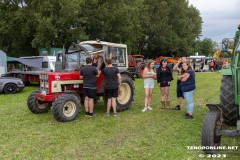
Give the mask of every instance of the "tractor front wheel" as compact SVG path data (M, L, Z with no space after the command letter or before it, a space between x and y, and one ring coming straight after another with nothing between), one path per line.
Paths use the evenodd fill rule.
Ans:
M117 99L117 111L123 111L129 108L133 100L134 93L134 89L133 80L128 75L124 75L123 73L122 78L122 83L119 89L120 89L120 91L119 95Z
M208 154L213 154L217 151L215 149L214 151L214 146L220 146L221 138L221 136L217 135L216 132L221 129L220 114L220 112L216 111L209 111L205 117L203 122L202 131L202 146L206 148L203 149L203 151Z
M62 122L66 122L73 121L78 116L80 109L80 101L78 97L72 94L65 94L57 98L53 104L53 115L56 120Z
M32 92L31 93L28 97L27 102L28 108L31 112L36 114L45 113L49 111L52 105L52 103L47 102L43 102L36 99L36 94L39 93L39 90L36 90Z

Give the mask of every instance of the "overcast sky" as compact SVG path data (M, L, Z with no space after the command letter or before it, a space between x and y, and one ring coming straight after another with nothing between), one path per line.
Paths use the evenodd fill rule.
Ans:
M232 38L235 36L235 32L239 29L237 29L238 24L240 24L240 0L189 0L189 4L191 4L199 10L203 21L202 30L202 35L201 39L208 38L210 38L215 41L220 42L221 42L223 38Z

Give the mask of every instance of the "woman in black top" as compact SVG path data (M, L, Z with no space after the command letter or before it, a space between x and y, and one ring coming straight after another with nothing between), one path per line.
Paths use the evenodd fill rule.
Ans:
M160 65L157 71L157 80L158 84L160 87L161 93L161 97L162 109L166 109L164 108L170 109L170 98L169 94L170 84L173 79L172 77L172 73L171 69L167 66L167 62L165 58L163 58L160 63Z
M105 67L105 64L102 57L101 58L97 52L93 54L93 60L92 65L96 67L98 71L102 71Z

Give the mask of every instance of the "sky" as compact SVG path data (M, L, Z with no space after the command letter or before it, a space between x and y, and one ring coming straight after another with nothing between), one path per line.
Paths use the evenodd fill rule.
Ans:
M199 38L203 39L206 38L210 38L214 41L218 42L219 43L221 42L223 38L232 38L234 37L237 30L238 24L240 24L240 0L189 0L189 4L191 4L199 10L203 21L202 28L202 36Z

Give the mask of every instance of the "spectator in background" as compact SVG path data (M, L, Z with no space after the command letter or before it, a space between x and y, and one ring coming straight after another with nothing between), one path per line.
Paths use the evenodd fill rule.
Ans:
M204 65L204 60L202 58L201 63L200 71L203 71Z
M29 70L27 65L24 65L24 71L28 71Z
M194 90L196 89L195 80L195 76L194 72L191 67L190 64L185 62L182 65L183 68L182 73L178 78L181 82L181 88L183 92L184 96L185 100L186 98L187 108L187 113L185 114L185 118L187 119L191 119L193 118L194 104L193 100Z
M181 110L181 104L183 96L183 93L181 89L181 82L179 79L177 82L177 90L176 88L177 95L177 99L178 97L177 102L177 106L172 109L174 110ZM173 70L178 71L178 75L181 75L182 67L182 63L184 63L188 61L189 60L185 57L181 57L183 58L180 58L173 68Z
M212 61L210 61L209 65L209 69L212 73L214 70L214 62Z
M215 71L218 70L218 65L216 59L213 60L214 64L214 69Z
M87 57L86 60L86 65L83 67L82 68L80 74L82 78L83 76L83 89L85 98L84 98L85 116L87 116L92 117L96 115L93 113L94 107L94 100L96 97L96 88L97 90L96 81L96 75L97 77L99 73L97 70L93 65L92 67L92 59L89 57Z
M170 67L167 66L167 62L165 58L162 58L161 62L160 60L160 65L157 71L157 81L161 91L161 99L162 109L166 109L164 108L170 109L170 98L169 94L170 84L173 79L172 74Z
M15 65L13 64L10 66L12 67L11 70L14 71L15 69Z
M196 68L196 60L194 58L192 61L193 67L194 72Z
M142 77L144 78L144 82L145 96L145 105L143 109L142 108L142 112L144 112L148 110L153 110L151 106L149 105L151 105L151 101L154 85L154 81L156 78L156 72L154 68L155 62L153 60L149 60L145 68L144 69Z
M112 64L112 59L108 58L104 61L106 61L107 66L108 67L104 68L103 75L104 73L106 82L105 84L105 95L107 99L107 109L106 116L109 116L110 114L110 110L112 106L114 112L114 116L117 116L118 114L116 108L116 99L118 96L118 91L120 87L119 87L121 84L121 76L117 67L114 67Z
M8 72L12 71L12 67L11 64L8 64L7 67L7 72Z

